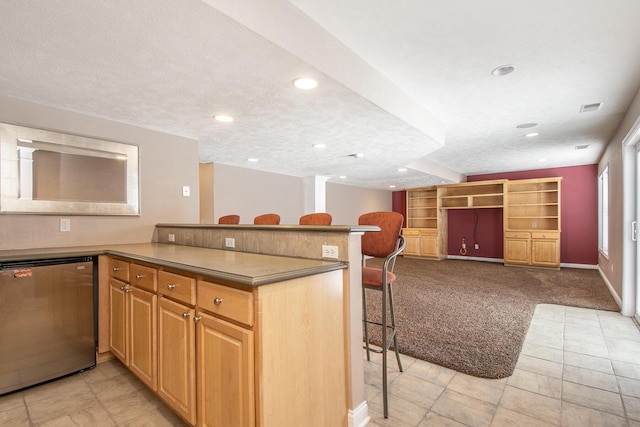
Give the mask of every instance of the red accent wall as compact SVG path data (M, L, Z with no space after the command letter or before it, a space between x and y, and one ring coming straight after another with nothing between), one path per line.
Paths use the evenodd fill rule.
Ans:
M404 216L403 228L407 227L406 222L406 190L400 191L394 191L392 194L392 211L400 213Z
M597 222L598 218L597 207L598 194L597 181L597 164L580 166L468 176L468 182L498 179L523 179L563 176L561 188L561 263L598 265L597 234ZM503 209L466 209L464 210L450 210L448 214L448 246L450 255L459 255L462 236L466 236L467 248L467 256L490 258L503 258ZM393 210L401 213L406 216L406 191L394 192L393 203ZM474 225L476 221L473 211L477 212L476 241L474 241ZM479 243L480 249L474 250L474 243ZM402 205L395 200L398 192L398 199L402 198Z

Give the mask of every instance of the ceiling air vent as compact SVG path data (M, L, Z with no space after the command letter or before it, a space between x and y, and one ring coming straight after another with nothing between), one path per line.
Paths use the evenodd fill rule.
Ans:
M580 110L581 114L583 112L589 112L596 111L600 109L603 103L599 102L600 103L586 104L581 105Z
M583 144L585 145L577 145L574 147L576 151L577 150L583 150L588 148L590 146L587 144Z

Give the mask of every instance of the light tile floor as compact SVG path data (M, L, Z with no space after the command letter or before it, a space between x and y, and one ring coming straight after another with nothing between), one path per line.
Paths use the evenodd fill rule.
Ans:
M371 426L510 426L617 426L640 427L640 331L631 318L623 317L618 313L553 305L539 305L534 315L513 375L507 378L496 380L480 379L410 357L402 356L404 372L399 374L393 353L389 353L389 419L383 418L381 382L381 355L365 364L365 379Z
M390 356L389 388L390 412L388 420L382 417L381 367L379 358L365 364L365 379L371 426L554 426L617 426L640 427L640 332L632 320L616 313L549 305L539 305L534 316L514 374L508 378L497 380L480 379L403 355L404 373L398 373L394 357ZM0 426L182 426L186 425L117 361L109 361L99 365L94 369L53 382L0 397Z

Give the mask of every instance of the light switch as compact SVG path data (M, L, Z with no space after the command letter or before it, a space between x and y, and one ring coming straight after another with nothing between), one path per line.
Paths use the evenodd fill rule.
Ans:
M69 232L70 230L71 225L70 224L70 218L62 218L60 219L59 228L60 232Z
M183 197L189 197L190 195L190 187L185 185L185 186L182 187L182 193Z

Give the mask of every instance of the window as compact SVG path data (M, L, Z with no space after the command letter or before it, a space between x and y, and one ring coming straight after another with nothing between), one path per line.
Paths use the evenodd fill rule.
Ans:
M608 166L606 166L599 176L598 207L599 212L598 219L598 241L599 249L604 255L608 256L609 232L609 197Z

